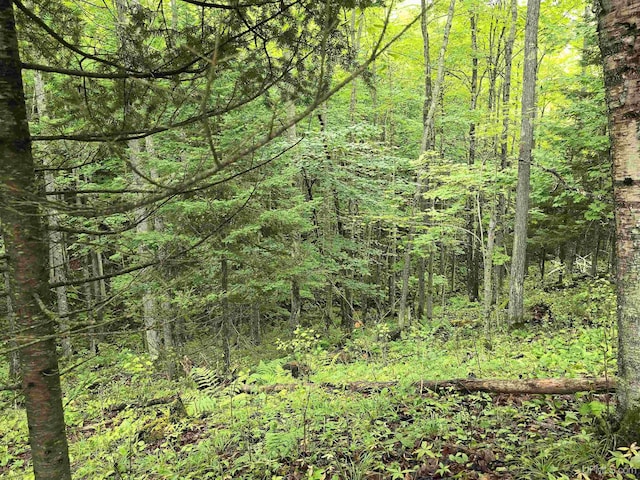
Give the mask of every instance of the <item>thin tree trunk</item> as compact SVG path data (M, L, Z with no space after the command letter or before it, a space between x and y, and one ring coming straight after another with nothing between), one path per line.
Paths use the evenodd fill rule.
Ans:
M566 244L565 251L565 262L564 267L565 279L570 285L573 281L574 263L575 265L576 250L577 246L575 242L571 241Z
M638 40L638 11L640 5L637 0L603 0L599 2L599 32L609 113L609 127L612 143L614 206L616 221L617 283L618 315L618 385L617 389L618 411L621 421L621 435L626 444L640 441L640 335L640 251L640 239L636 233L640 223L640 144L638 140L640 103L640 44Z
M590 273L592 277L597 277L598 273L598 267L599 253L601 240L600 229L601 231L600 225L600 221L596 219L595 226L595 236L594 249L592 255L592 260Z
M107 297L106 292L106 284L104 279L100 279L92 282L93 290L92 294L93 300L93 310L92 315L94 315L95 322L98 324L98 329L101 330L104 319L104 304L103 304ZM98 251L93 251L90 256L91 259L93 276L99 278L104 275L104 270L102 253ZM98 349L92 346L92 350L95 354ZM95 343L96 339L94 334L92 337Z
M290 303L291 301L290 309L290 313L289 324L292 331L299 325L300 321L301 308L301 304L300 287L297 278L293 278L291 282Z
M450 291L453 292L455 283L455 269L456 257L454 252L451 255L452 262L451 283ZM442 285L441 296L441 306L444 313L446 303L447 283L443 281ZM446 259L445 250L442 246L441 253L441 262L443 270L443 278L446 274Z
M527 13L527 21L525 31L524 74L522 101L522 117L520 147L518 166L518 180L516 192L516 208L514 224L514 239L512 255L509 303L509 322L512 324L522 322L524 314L524 282L526 257L527 227L529 207L531 157L534 140L534 126L536 102L537 50L538 25L540 6L540 0L528 0Z
M473 198L469 198L467 205L468 210L467 225L467 250L466 254L467 266L467 294L470 302L477 302L479 296L478 263L478 255L476 247L475 235L476 217ZM473 10L470 15L471 44L472 52L472 69L470 89L470 112L473 117L477 106L478 92L478 61L477 38L477 15ZM472 119L469 128L469 142L468 165L472 166L475 164L476 148L476 124L474 119Z
M222 312L222 328L223 350L223 361L225 372L229 372L231 362L230 358L231 354L231 322L228 297L228 262L226 258L221 259L221 282L222 296L221 300Z
M422 154L427 151L430 141L433 137L435 117L435 113L440 99L440 95L444 81L445 58L455 7L455 0L451 0L449 7L443 35L443 41L439 52L437 74L431 95L430 103L424 121L420 153ZM401 297L398 318L398 324L401 329L409 325L407 315L407 300L413 238L415 234L415 227L412 223L409 228L404 254ZM419 170L416 181L417 185L411 208L411 216L412 220L421 202L423 187L422 180L423 172ZM426 15L426 3L422 1L423 15ZM427 42L426 53L428 54L428 36L422 39ZM431 73L425 65L425 75ZM425 82L425 90L427 87L430 82ZM424 62L428 64L428 55Z
M483 306L483 313L485 330L488 334L491 328L491 316L493 301L493 285L492 281L493 261L492 262L495 245L496 219L496 207L491 211L487 233L487 243L484 258Z
M434 275L434 255L433 251L431 251L428 258L427 273L427 287L426 310L426 316L429 321L433 318L434 292L434 285L433 281Z
M161 348L161 354L164 361L166 375L171 379L176 377L177 371L176 359L178 358L175 351L176 343L175 339L172 319L176 316L174 312L170 300L170 287L165 283L163 290L165 293L156 302L159 307L156 322L161 324L162 328L162 340L159 344ZM154 231L162 234L165 229L164 220L161 214L156 212L153 219L153 227ZM145 146L147 154L149 158L157 158L154 144L153 137L149 136L145 138ZM156 257L162 266L168 254L166 247L162 244L157 250ZM150 174L152 181L156 182L160 181L157 169L151 167ZM162 277L165 281L172 276L166 267L158 267L164 270Z
M511 86L512 68L513 48L515 41L518 13L517 0L511 0L510 5L510 10L511 14L509 32L505 45L505 63L502 99L503 123L500 142L500 171L506 169L509 163L508 155L509 151L510 112L511 106ZM505 217L507 202L503 194L499 194L497 198L496 217L496 230L495 249L501 249L504 245L505 232L502 219ZM504 265L496 265L494 269L495 282L493 298L494 305L502 291L506 269Z
M251 327L250 327L253 343L257 346L261 344L262 337L261 324L260 308L256 302L251 304Z
M87 309L87 318L89 325L89 350L92 355L96 355L98 352L98 341L96 329L96 313L94 307L94 294L96 281L92 282L85 282L82 286L84 297L84 304ZM90 273L89 264L91 261L93 256L89 254L82 257L82 272L83 278L90 278L96 275Z
M55 327L46 313L49 295L47 264L47 237L38 206L34 199L40 199L31 147L21 73L21 69L12 0L0 0L0 61L3 71L0 83L0 209L10 282L10 289L15 299L16 329L22 331L17 340L20 351L22 386L27 414L33 469L36 480L66 480L71 478L55 338Z
M416 316L419 321L423 318L425 310L425 277L426 261L424 257L420 255L417 272L418 280L418 302Z
M328 282L325 288L325 313L324 311L325 323L327 330L333 326L333 286L331 282Z
M290 313L289 324L292 332L299 325L302 306L302 300L300 294L300 281L298 274L294 273L291 277L290 284ZM296 232L293 235L291 252L293 265L298 265L301 260L301 251L302 237L300 233ZM288 119L294 118L296 114L295 104L292 97L293 93L289 87L284 92ZM288 141L293 145L297 140L297 131L295 123L287 130L286 135ZM303 186L304 180L300 178L302 174L298 174L295 181L296 187L304 190Z
M59 228L59 214L50 204L47 217L48 225L50 272L50 282L63 284L67 281L66 266L66 251L64 237ZM62 349L63 356L68 357L73 353L69 331L69 306L66 286L61 285L54 288L55 294ZM36 71L34 77L35 102L39 121L47 118L47 100L42 72ZM48 201L54 204L61 200L59 196L50 194L55 190L55 179L52 170L45 170L44 174L45 186ZM51 166L45 160L44 167Z
M387 265L389 286L388 291L389 311L391 316L394 317L396 310L396 279L395 266L397 259L397 225L394 224L391 235L391 253L388 257Z
M146 283L143 287L142 300L142 311L143 323L145 330L145 337L147 350L151 359L156 360L160 354L161 345L157 319L158 311L155 294ZM136 234L143 236L151 231L150 224L145 207L140 207L136 209ZM129 159L133 167L138 171L141 167L141 162L140 158L141 150L139 140L128 140L129 155ZM150 254L144 242L141 242L138 248L138 253L141 258L148 258ZM141 177L134 172L135 183L139 187L143 186ZM143 270L145 276L150 275L151 271L148 267Z
M146 344L147 350L151 359L155 360L159 357L161 348L160 335L157 318L158 310L155 294L146 283L143 287L142 300L142 313ZM130 8L139 7L139 0L116 0L117 26L116 31L119 38L123 63L128 66L134 66L132 39L127 37L123 27L131 20L128 15ZM129 154L129 161L133 171L134 185L139 188L144 188L144 179L137 173L144 170L141 159L141 149L140 140L132 139L127 142ZM140 236L147 234L151 229L146 208L142 206L136 209L136 233ZM145 244L142 241L137 250L141 258L148 258L150 254ZM136 112L132 109L130 104L125 104L125 111L130 117L134 116ZM147 268L142 271L145 278L150 275L151 270Z
M360 41L364 24L363 17L363 13L360 14L360 22L358 27L356 30L357 18L357 8L352 9L350 30L351 38L351 45L354 59L357 61L357 59L360 47ZM353 125L355 121L355 115L357 100L357 92L358 80L356 77L351 83L349 115L350 123Z

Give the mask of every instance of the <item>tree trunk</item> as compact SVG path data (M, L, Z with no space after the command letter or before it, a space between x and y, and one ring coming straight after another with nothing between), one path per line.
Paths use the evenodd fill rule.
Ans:
M34 473L36 479L66 480L71 478L62 402L62 396L56 350L54 323L45 314L49 297L47 262L47 240L41 214L35 200L41 200L39 196L29 134L12 2L8 0L0 0L0 61L3 71L0 82L0 218L2 222L11 290L15 299L16 327L21 333L17 340L20 351L22 386L24 392Z
M300 288L299 283L296 277L293 277L291 281L290 304L290 314L289 323L292 332L300 323L301 303Z
M621 420L621 434L627 442L640 442L640 335L640 237L636 234L640 220L640 144L638 140L640 105L640 43L638 39L638 11L640 4L637 0L600 0L599 5L599 37L604 66L604 72L609 114L609 127L612 143L614 206L616 221L617 282L618 314L618 410Z
M483 306L483 312L485 332L489 333L491 326L491 316L493 301L493 285L492 281L493 265L493 256L495 245L496 219L496 213L497 205L494 205L494 209L491 211L487 233L487 245L485 251L484 257Z
M571 284L573 280L573 274L577 247L575 242L571 241L566 245L565 254L564 273L566 281Z
M417 307L416 316L419 322L423 318L425 310L425 277L426 261L424 256L420 256L418 266L417 272L418 280L418 302Z
M518 165L518 180L516 192L516 208L514 224L514 239L512 255L509 303L509 322L512 324L522 322L524 314L524 282L526 262L527 226L529 206L531 154L534 140L534 126L536 102L537 50L538 25L540 6L540 0L528 0L527 9L527 20L525 30L525 42L522 105L522 116L520 146Z
M411 251L413 236L412 227L410 227L410 231L408 235L407 242L405 246L405 251L403 257L403 268L401 278L401 287L399 308L398 321L398 325L400 329L407 327L409 324L409 317L407 311L407 301L409 288L411 257Z
M225 372L230 371L231 341L231 322L228 297L228 262L226 258L221 259L221 287L222 325L223 355L223 363Z
M433 91L424 93L431 93L430 103L424 119L423 132L420 151L421 155L431 146L430 142L434 137L434 131L435 113L440 99L440 95L444 81L445 65L445 56L455 8L455 0L451 0L449 7L443 35L443 40L439 54L436 80L433 86ZM409 324L407 317L407 311L406 307L410 274L411 255L413 238L415 234L415 227L412 223L409 228L405 249L403 269L400 308L398 318L398 327L403 328ZM411 207L411 217L412 221L421 202L423 188L422 179L422 170L417 173L416 190ZM423 16L426 12L425 2L422 2ZM425 89L429 89L430 82L425 82ZM425 76L431 71L425 66ZM428 44L427 44L424 53L428 55ZM428 43L428 35L422 39ZM423 26L423 35L427 28ZM425 59L425 64L428 63L428 56Z
M59 230L59 215L55 209L49 206L47 219L48 223L49 251L50 264L49 269L51 283L63 283L67 282L66 265L66 252L64 236ZM59 320L59 326L63 356L68 357L73 353L69 331L69 306L66 285L60 285L54 289ZM38 120L41 121L47 117L47 102L42 72L36 71L34 75L34 90L35 102L38 113ZM60 196L51 194L55 189L55 179L52 170L45 170L44 174L45 186L48 201L54 204L61 200ZM44 154L44 167L50 166L47 160L48 155Z
M261 323L260 308L258 304L254 301L251 306L251 324L250 329L253 342L256 346L260 345L262 336L261 327Z
M152 360L156 360L160 356L161 345L159 327L157 318L158 310L155 294L149 286L145 283L142 294L142 313L147 351ZM134 56L134 47L132 39L127 36L123 27L133 19L129 17L129 11L134 7L139 8L139 0L116 0L117 25L116 30L120 44L122 61L127 67L133 67L135 63ZM134 185L139 188L144 188L144 179L137 173L144 170L141 159L141 145L139 139L132 139L127 141L130 165L133 171ZM141 237L152 230L148 217L147 209L142 205L136 209L136 231ZM138 251L140 258L149 259L150 254L144 242L141 242ZM128 117L135 117L136 113L131 104L127 103L124 107ZM151 271L148 267L141 272L148 277ZM133 102L136 98L129 98L129 102Z
M89 298L90 302L93 297L93 310L91 314L94 315L94 319L98 326L97 328L99 332L103 328L102 324L104 320L104 311L105 307L104 303L107 299L105 279L101 278L92 282L93 291ZM102 253L99 251L95 251L90 254L93 276L99 278L104 276L104 269ZM94 346L97 345L97 332L94 331L92 337L93 342L95 345L92 345L92 352L97 353L97 348Z
M353 58L357 61L360 45L360 41L364 24L364 15L361 11L360 15L358 28L356 30L357 20L357 8L352 9L350 32L350 36ZM357 93L358 79L354 78L351 84L349 115L350 123L353 125L355 121L355 113L357 101Z
M151 359L155 360L159 357L161 344L157 318L158 312L157 304L155 294L146 283L143 287L142 300L142 313L143 323L145 330L145 337L147 350ZM136 209L136 233L142 236L151 231L150 223L148 217L147 212L145 207L140 207ZM142 167L140 157L141 150L139 140L128 140L129 154L129 159L132 167L139 171ZM138 248L139 258L148 259L150 254L144 242L141 242ZM143 179L134 171L134 177L135 183L139 188L143 188ZM150 267L142 270L147 277L147 282L151 271Z
M467 266L467 294L470 302L477 302L479 294L478 265L478 255L476 247L475 232L476 219L474 199L469 197L467 204L468 211L467 224L467 250L466 254ZM470 25L472 56L472 69L470 89L471 100L470 103L470 112L473 116L476 110L478 95L478 62L477 39L477 14L472 11L470 15ZM476 150L476 124L474 119L472 119L469 128L469 142L468 165L473 166L475 162Z
M595 226L595 236L594 249L592 255L592 259L590 273L591 277L597 277L598 273L598 265L600 245L601 238L600 237L600 221L596 219Z
M508 167L510 119L511 99L511 88L512 66L513 48L515 41L518 13L517 0L511 0L510 5L511 18L508 37L505 43L505 62L502 98L503 123L500 142L500 162L499 171L503 170ZM505 245L505 230L503 226L503 219L506 213L506 207L508 202L504 195L499 194L497 198L496 215L496 228L495 249L502 249ZM496 265L493 270L493 274L495 278L493 294L493 304L497 303L499 298L502 293L504 280L506 273L506 269L505 265Z
M427 287L426 310L426 316L429 321L433 318L434 292L433 274L434 272L434 255L433 251L429 253L427 269Z
M391 238L391 253L387 256L388 284L388 292L389 312L392 317L395 317L396 307L396 279L395 266L397 259L397 225L394 224L392 229Z
M581 392L602 393L613 393L616 389L616 379L600 377L598 378L553 378L505 380L481 379L423 380L414 382L413 387L421 393L445 391L451 390L463 394L475 392L482 392L511 395L554 394L563 395ZM399 386L397 381L374 382L360 381L343 384L327 383L307 383L302 385L307 388L322 388L331 391L342 390L360 393L371 393ZM246 385L240 387L244 393L279 392L283 390L294 390L301 387L301 383L289 383L262 386ZM154 400L154 404L165 403L170 399L163 398Z

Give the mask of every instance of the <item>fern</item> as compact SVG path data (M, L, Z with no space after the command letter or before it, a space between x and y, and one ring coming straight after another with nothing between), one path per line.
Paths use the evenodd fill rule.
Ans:
M266 363L261 361L252 374L248 378L248 382L253 383L260 385L276 383L277 382L277 378L282 372L281 365L277 362L270 362Z
M195 367L191 369L190 376L199 390L210 396L214 396L220 392L220 379L215 371L205 367Z
M292 456L297 445L298 444L299 436L296 430L292 430L284 432L277 432L271 431L266 433L264 440L265 450L268 455L280 458L286 458Z
M218 407L218 400L212 396L200 394L196 392L189 394L184 394L182 398L188 415L191 416L202 416L217 411Z

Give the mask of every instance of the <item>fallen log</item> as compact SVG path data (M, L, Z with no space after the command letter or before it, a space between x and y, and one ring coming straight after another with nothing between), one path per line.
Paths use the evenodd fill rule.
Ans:
M179 397L176 395L172 395L170 396L162 397L148 400L143 402L135 403L128 403L128 402L117 404L112 406L107 409L108 412L115 413L123 410L129 408L145 408L153 406L162 405L171 403Z
M615 392L616 382L614 378L598 377L600 378L558 378L502 380L469 378L448 380L424 380L412 383L414 387L421 393L428 391L434 391L451 390L463 393L482 392L508 394L569 394L581 392L606 393ZM385 388L393 388L398 386L398 382L393 381L383 382L366 382L361 381L343 384L323 383L291 383L260 386L248 385L236 385L236 391L247 393L271 392L286 390L294 390L301 386L314 387L329 390L339 390L360 393L370 393L380 391Z
M484 392L488 393L520 395L525 394L571 394L581 392L604 393L614 393L616 386L615 378L597 377L599 378L555 378L502 380L469 378L448 380L424 380L415 382L411 385L421 394L429 392L439 392L447 390L462 393ZM342 384L303 382L258 386L250 384L239 384L231 386L231 390L240 393L254 394L259 393L270 393L284 391L293 391L301 387L319 388L331 391L347 391L357 393L375 393L387 388L393 388L399 385L398 381L376 382L359 381ZM179 396L173 395L136 403L123 403L111 406L106 411L113 413L129 408L144 408L172 403Z
M415 383L416 388L430 390L451 389L461 392L480 392L510 394L569 394L581 392L606 393L615 392L616 383L614 378L598 377L600 378L553 378L508 380L478 379L460 379L445 381L423 381Z

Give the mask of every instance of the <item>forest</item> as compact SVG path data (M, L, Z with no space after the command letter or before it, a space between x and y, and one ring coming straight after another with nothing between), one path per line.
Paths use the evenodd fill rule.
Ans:
M423 480L432 479L634 479L640 472L640 129L640 0L203 0L0 0L0 447L0 479L114 479Z

